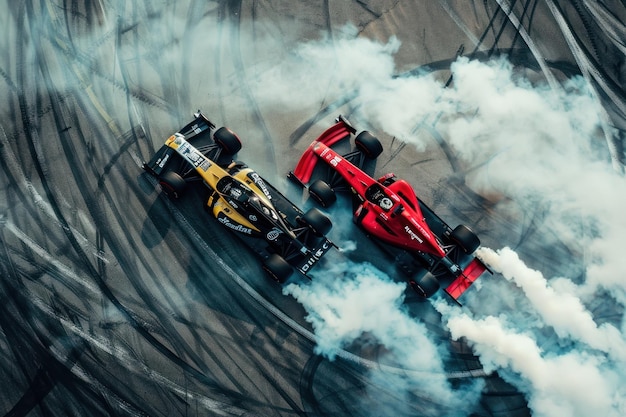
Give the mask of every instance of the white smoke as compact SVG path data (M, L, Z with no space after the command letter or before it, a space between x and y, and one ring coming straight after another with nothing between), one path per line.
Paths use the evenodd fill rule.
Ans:
M306 318L313 326L317 340L316 352L333 360L337 351L346 347L365 334L369 335L390 351L390 360L401 361L401 366L412 371L418 371L408 384L417 384L421 382L420 390L425 391L446 403L453 402L455 397L446 378L438 347L430 340L426 327L407 314L403 306L405 285L392 281L384 274L369 264L357 264L348 261L341 263L337 263L323 271L313 271L311 284L307 285L290 284L284 287L283 292L296 298L306 309L308 313Z
M621 244L625 232L626 180L612 170L599 127L599 106L581 77L564 81L559 91L530 83L503 58L484 63L460 59L451 66L453 82L449 89L433 76L396 77L393 56L399 46L397 38L384 44L350 37L312 42L297 49L282 65L260 73L257 95L269 104L285 106L290 109L313 109L352 97L352 120L358 127L367 124L425 150L432 140L418 127L423 126L438 130L467 167L466 183L478 193L504 196L494 210L516 215L522 223L524 213L541 207L544 211L539 230L542 238L523 249L563 275L551 276L528 267L519 254L507 247L498 251L482 249L481 254L497 273L466 295L467 311L449 307L445 302L435 303L453 339L466 338L488 370L495 370L528 396L534 416L626 415L626 385L623 310L626 301ZM318 352L330 355L368 331L391 351L401 355L408 340L418 340L429 358L437 358L438 348L429 338L427 330L402 313L401 287L367 268L349 273L330 271L332 278L317 276L310 286L289 286L286 290L304 305L318 337ZM603 291L608 291L607 303L615 303L616 324L600 323L588 306ZM503 238L502 246L519 243L514 233L496 230L493 235ZM551 257L550 246L556 242L569 248L570 255ZM582 271L582 277L566 275L575 269ZM435 360L436 366L427 369L441 371L441 360ZM428 366L421 362L407 366ZM278 85L284 94L275 94ZM448 386L440 384L451 396Z
M596 356L584 351L571 351L560 355L544 351L538 346L535 335L506 328L504 320L491 316L477 320L466 314L451 314L447 317L447 324L454 339L463 337L469 340L486 368L492 370L511 370L516 374L507 378L528 394L530 406L536 416L588 416L592 415L621 416L626 406L624 399L626 394L620 384L624 376L601 356ZM448 306L443 306L442 311L446 312Z
M576 286L569 280L565 278L553 281L551 286L540 271L534 270L526 266L520 259L517 253L506 247L496 252L486 248L480 249L480 255L495 271L500 273L508 280L512 281L521 288L545 324L553 327L558 336L562 338L570 338L586 344L591 348L607 353L613 360L626 361L626 343L619 329L608 323L598 326L591 314L575 294Z

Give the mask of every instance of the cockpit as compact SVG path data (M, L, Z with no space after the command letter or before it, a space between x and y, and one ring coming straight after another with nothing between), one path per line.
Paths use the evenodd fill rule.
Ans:
M246 186L232 177L230 176L223 176L216 184L216 188L218 192L226 197L229 197L237 202L244 203L248 201L253 191Z
M382 185L378 183L374 183L366 189L365 194L365 198L370 202L380 207L385 211L389 211L394 205L393 200L386 194Z

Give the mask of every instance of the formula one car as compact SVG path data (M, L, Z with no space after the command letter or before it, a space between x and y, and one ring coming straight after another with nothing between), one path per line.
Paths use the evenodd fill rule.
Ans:
M232 156L242 148L241 141L235 133L224 127L215 130L212 141L209 134L216 126L198 111L194 120L167 139L165 143L143 167L150 174L157 178L164 193L173 198L181 197L186 188L193 182L202 183L206 189L205 209L213 215L221 224L241 237L263 260L263 269L276 281L282 283L292 274L294 268L305 275L334 244L325 236L333 226L330 219L319 210L314 208L304 213L267 181L243 163L233 161ZM193 146L191 142L209 142L202 146Z
M355 137L356 150L342 156L330 147L342 140L351 137L356 131L343 116L338 117L335 124L322 133L305 151L294 170L287 176L303 187L307 187L311 198L326 208L337 200L335 191L350 191L353 197L353 220L388 253L394 256L395 263L409 278L410 285L419 294L425 297L433 295L443 283L447 285L445 291L456 301L479 276L488 269L481 261L471 254L480 246L480 239L466 226L460 225L452 229L418 198L409 183L390 173L376 180L363 171L364 161L378 157L383 149L379 140L365 130ZM323 161L323 179L312 179L319 161Z

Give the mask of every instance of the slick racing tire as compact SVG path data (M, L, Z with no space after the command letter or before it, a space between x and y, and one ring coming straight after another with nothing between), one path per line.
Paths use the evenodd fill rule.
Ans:
M459 246L466 254L470 254L474 252L480 245L480 241L476 234L468 227L464 225L458 225L452 232L450 235L451 240Z
M428 298L435 294L439 290L440 286L439 282L435 276L427 272L419 281L411 280L409 283L413 290L419 295L423 297Z
M159 183L163 191L168 197L176 199L180 198L183 194L185 190L186 186L185 180L177 173L173 171L166 171L159 179Z
M382 145L377 138L367 131L362 131L355 139L355 144L358 150L364 154L367 157L371 159L375 159L382 153L383 149Z
M214 136L214 141L229 155L235 155L242 147L241 141L235 133L229 129L225 127L221 127L215 131Z
M326 215L316 208L312 208L303 215L302 220L307 225L312 229L314 233L320 236L324 236L331 230L332 226L332 222Z
M334 191L327 183L322 180L316 180L308 187L309 194L317 203L324 207L330 207L337 199L336 195Z
M265 261L263 264L263 268L268 275L275 281L282 284L289 278L293 271L292 266L281 256L277 254L271 254Z

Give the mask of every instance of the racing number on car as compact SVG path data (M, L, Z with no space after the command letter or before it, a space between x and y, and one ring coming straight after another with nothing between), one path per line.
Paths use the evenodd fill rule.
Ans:
M333 167L337 167L341 159L339 156L334 156L329 162L329 164L333 166Z

